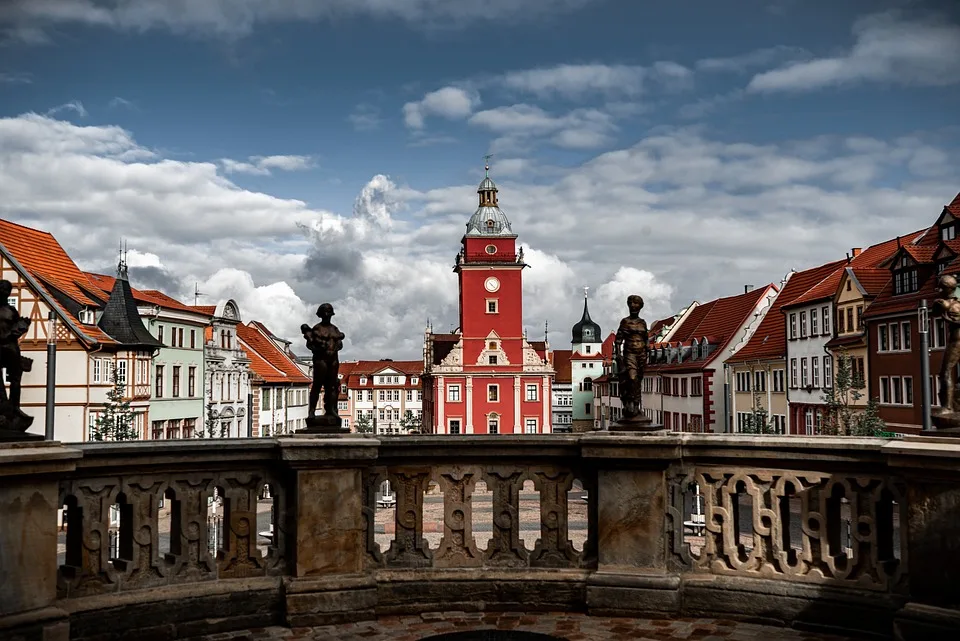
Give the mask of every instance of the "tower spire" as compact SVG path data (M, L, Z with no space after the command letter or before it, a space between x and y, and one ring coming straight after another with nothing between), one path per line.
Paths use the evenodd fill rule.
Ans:
M489 159L493 157L493 154L487 154L483 156L485 164L485 178L489 178L489 172L490 168L489 163Z

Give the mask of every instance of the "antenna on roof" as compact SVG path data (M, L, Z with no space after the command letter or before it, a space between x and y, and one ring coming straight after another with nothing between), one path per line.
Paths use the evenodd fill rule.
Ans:
M199 289L199 282L195 283L194 302L194 306L197 306L198 302L198 298L201 296L205 296L205 294L200 292Z

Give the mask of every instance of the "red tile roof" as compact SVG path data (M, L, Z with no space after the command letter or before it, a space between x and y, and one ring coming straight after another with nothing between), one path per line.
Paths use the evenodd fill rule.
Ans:
M827 299L832 299L836 293L845 270L846 261L839 261L839 263L833 263L836 267L804 293L797 297L793 300L783 305L784 308L804 305Z
M215 315L216 311L216 305L193 305L195 306L190 306L192 309L211 316L211 317Z
M251 359L251 369L267 383L276 383L307 384L311 382L309 378L305 376L290 356L282 350L258 328L250 325L237 324L237 335L241 342L241 346Z
M54 291L58 291L79 306L101 307L103 302L92 299L84 289L92 287L85 275L69 256L52 234L4 220L0 218L0 243L6 250L38 283L44 289L44 293L53 298ZM116 344L114 340L96 326L79 324L79 319L62 306L59 302L55 301L57 311L79 328L89 339L106 344Z
M946 205L946 209L954 216L960 218L960 194L959 192L950 204Z
M874 297L879 294L891 277L890 271L886 269L876 268L850 268L864 292L865 297Z
M553 358L553 364L555 371L555 381L562 384L571 383L572 379L571 365L570 361L572 354L572 350L553 350L552 354Z
M776 358L786 356L786 323L781 310L796 297L805 293L814 284L823 280L824 276L835 272L839 266L847 262L843 260L829 263L817 267L792 274L748 342L735 354L728 359L729 363Z
M903 245L903 249L913 257L918 263L928 263L932 260L937 248L936 246L923 246L908 244Z
M695 338L709 337L710 344L715 346L714 351L705 359L665 364L652 364L647 367L654 371L668 371L686 369L700 370L705 368L718 356L722 354L739 329L747 320L763 296L767 294L770 288L776 289L773 283L746 293L714 300L696 307L678 329L675 335L676 342L684 343Z
M419 389L421 386L419 380L416 385L411 382L412 377L421 377L423 370L423 361L404 361L380 360L378 361L360 361L354 362L348 376L343 379L350 389L365 388L373 388L373 376L387 369L392 369L406 376L403 384L380 385L376 387L394 387L408 389ZM360 378L366 378L365 383L361 384Z

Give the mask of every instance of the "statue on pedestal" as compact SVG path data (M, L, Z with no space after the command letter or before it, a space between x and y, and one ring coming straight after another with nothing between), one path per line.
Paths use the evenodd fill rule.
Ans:
M649 336L646 321L638 316L644 304L642 297L638 295L630 295L627 299L629 315L621 320L615 336L614 353L623 417L611 427L611 431L649 431L662 429L652 425L652 420L642 414L642 385L647 357Z
M313 379L310 391L307 424L307 429L300 431L307 433L339 433L347 431L342 428L337 408L340 384L338 377L339 362L338 353L342 349L345 336L331 321L334 312L333 305L324 302L318 307L317 316L322 320L312 327L306 324L301 325L301 331L306 341L306 345L313 355ZM316 408L321 396L321 387L323 391L323 416L316 416Z
M960 358L960 296L957 278L951 275L943 275L938 282L938 298L933 302L932 316L939 316L943 318L945 326L946 346L943 355L939 377L940 388L939 393L939 407L932 411L932 422L940 429L960 428L960 402L957 397L956 388L956 371Z
M30 323L29 319L21 317L16 309L8 303L12 290L12 284L6 280L0 280L0 439L15 439L24 437L34 419L20 410L21 392L21 382L23 373L31 370L32 360L22 355L19 346L19 340L28 330ZM4 379L9 382L9 395L4 384Z

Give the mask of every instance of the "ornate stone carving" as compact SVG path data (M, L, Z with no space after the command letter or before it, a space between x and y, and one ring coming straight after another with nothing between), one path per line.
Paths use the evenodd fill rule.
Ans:
M535 487L540 493L540 513L541 535L530 558L531 565L538 567L576 567L579 556L568 537L568 515L567 494L572 488L573 477L572 473L553 467L535 468L531 471Z
M450 352L441 360L439 368L455 368L455 371L461 371L463 364L463 351L462 338L452 347Z
M391 472L388 477L396 492L395 538L386 554L386 566L391 567L405 567L409 568L430 567L434 558L423 536L423 511L424 493L431 477L430 471L423 469L404 469Z
M525 478L522 471L514 467L494 466L483 476L492 495L492 537L483 555L486 565L501 567L526 567L529 563L529 554L520 540L519 493Z
M906 522L902 482L895 478L853 475L839 476L811 472L704 468L673 470L669 478L668 545L675 567L724 574L849 586L884 591L904 590L906 578L905 540L895 540L895 512L900 512L899 522ZM703 546L698 555L692 552L689 543L684 542L685 496L693 484L699 485L703 500ZM753 522L740 523L743 506L749 506Z
M434 556L434 567L474 567L482 564L482 556L477 548L472 531L472 504L471 497L480 474L478 469L456 466L440 473L439 480L444 496L444 532L438 550Z

